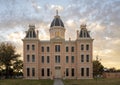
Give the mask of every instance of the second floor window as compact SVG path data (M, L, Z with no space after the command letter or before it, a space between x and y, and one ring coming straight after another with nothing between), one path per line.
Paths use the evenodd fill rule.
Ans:
M32 62L35 62L35 55L32 55Z
M71 56L71 62L74 63L74 56Z
M60 52L60 45L55 45L55 52Z
M30 55L27 55L27 62L30 62Z
M41 61L42 59L42 63L44 63L44 57L43 55Z
M66 63L70 62L69 61L69 57L67 55L66 57Z
M55 63L60 63L60 57L61 56L57 55L55 57Z
M81 62L84 62L84 55L81 55Z
M86 55L86 62L89 62L89 55Z
M50 57L48 55L47 57L47 63L51 62L50 61Z

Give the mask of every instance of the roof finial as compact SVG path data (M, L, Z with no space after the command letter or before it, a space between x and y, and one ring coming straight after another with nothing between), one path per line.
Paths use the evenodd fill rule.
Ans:
M58 9L56 9L56 15L58 15Z

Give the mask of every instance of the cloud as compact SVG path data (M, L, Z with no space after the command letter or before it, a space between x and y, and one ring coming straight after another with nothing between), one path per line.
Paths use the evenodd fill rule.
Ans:
M35 0L32 0L32 6L35 10L36 12L40 12L41 6L38 5L36 1L35 3Z

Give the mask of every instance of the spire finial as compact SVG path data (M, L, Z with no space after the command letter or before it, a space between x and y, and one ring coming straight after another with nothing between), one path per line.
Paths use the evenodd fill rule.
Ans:
M58 9L56 9L56 15L58 15Z

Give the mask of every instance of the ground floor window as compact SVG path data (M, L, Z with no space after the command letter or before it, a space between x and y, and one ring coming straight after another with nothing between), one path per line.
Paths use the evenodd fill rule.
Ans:
M74 68L72 68L71 71L71 76L74 76Z
M30 76L30 68L27 68L27 76Z
M44 76L44 68L42 68L41 71L41 75Z
M35 76L35 68L32 68L32 76Z
M69 76L69 70L70 69L66 68L66 76Z
M89 76L89 68L86 68L86 76Z
M81 68L81 76L84 76L84 68Z
M50 76L50 70L51 69L47 68L47 76Z

